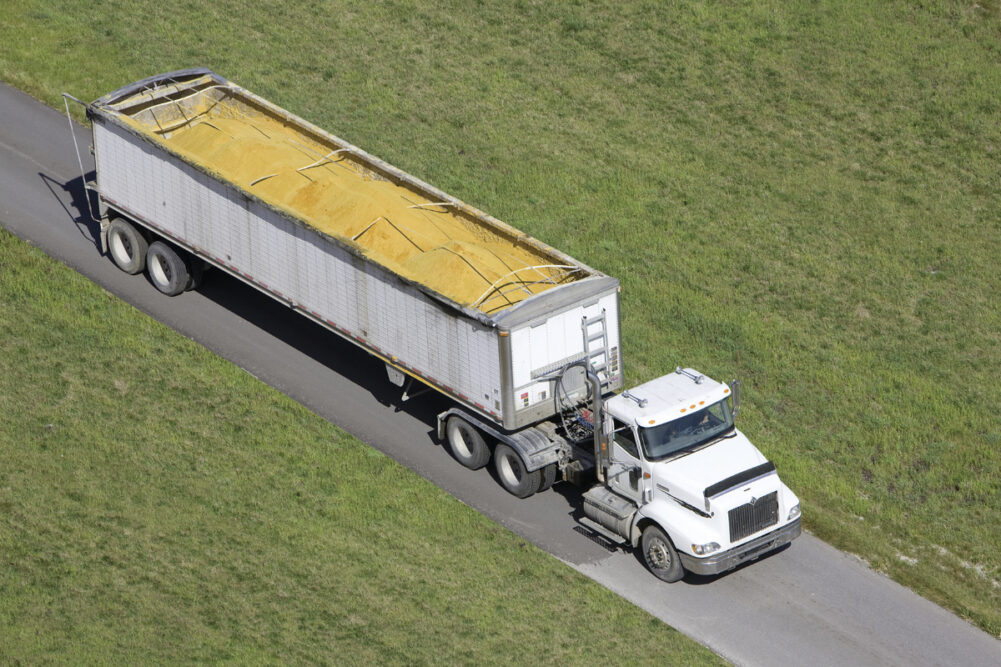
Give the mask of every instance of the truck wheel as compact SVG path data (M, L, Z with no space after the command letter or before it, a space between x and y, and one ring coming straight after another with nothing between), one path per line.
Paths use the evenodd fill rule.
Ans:
M475 470L482 468L490 461L490 451L479 431L461 418L453 415L446 421L446 434L449 447L454 457L465 467Z
M683 577L684 571L677 553L671 541L663 531L655 525L648 525L642 533L641 546L645 562L649 570L660 579L667 582L676 582Z
M539 489L541 476L539 470L528 472L525 468L520 456L509 446L503 443L497 445L494 454L494 460L495 468L502 486L510 493L520 498L529 497Z
M163 293L169 296L174 296L184 291L189 285L191 281L190 272L186 261L178 252L162 241L156 241L149 245L146 261L147 267L147 273L154 286Z
M548 490L555 482L557 476L558 468L557 463L550 463L540 470L540 484L537 492L542 492Z
M115 218L110 224L108 231L108 250L113 261L122 271L133 275L141 272L145 268L148 245L146 240L138 230L130 223L120 218Z

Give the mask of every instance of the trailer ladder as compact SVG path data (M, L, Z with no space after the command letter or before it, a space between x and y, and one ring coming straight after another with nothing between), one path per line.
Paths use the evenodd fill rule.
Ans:
M606 310L602 309L601 314L591 317L583 316L581 324L584 346L584 360L586 364L598 377L603 385L610 384L612 373L609 368L610 354L608 342L606 315Z

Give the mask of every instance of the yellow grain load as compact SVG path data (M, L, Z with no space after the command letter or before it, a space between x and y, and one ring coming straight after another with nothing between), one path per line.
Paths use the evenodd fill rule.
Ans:
M207 78L205 86L167 104L144 106L141 99L123 100L116 104L130 124L173 151L314 228L355 247L372 260L403 277L427 287L460 304L488 313L501 310L555 285L581 278L586 267L568 264L565 256L456 200L435 198L431 188L292 117L277 113L237 87L211 85Z

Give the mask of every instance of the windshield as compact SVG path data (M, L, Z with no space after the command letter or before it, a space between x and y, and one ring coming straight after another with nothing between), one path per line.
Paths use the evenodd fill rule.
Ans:
M658 460L695 447L718 437L733 428L733 419L728 402L724 400L675 420L652 427L639 429L645 457L649 460Z

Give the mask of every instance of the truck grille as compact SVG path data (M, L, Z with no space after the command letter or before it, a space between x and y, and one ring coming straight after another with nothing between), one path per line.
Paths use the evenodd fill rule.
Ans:
M773 492L767 495L757 499L753 502L740 506L729 511L730 541L735 542L778 522L778 511L777 492Z

